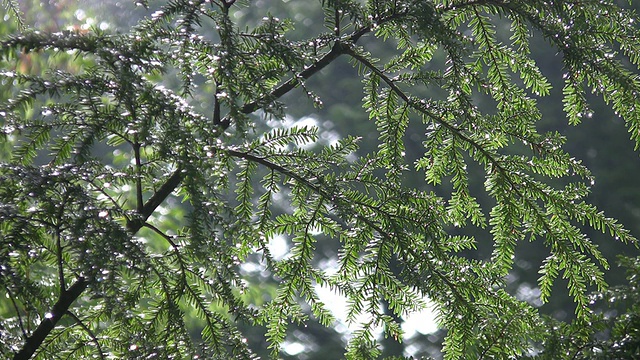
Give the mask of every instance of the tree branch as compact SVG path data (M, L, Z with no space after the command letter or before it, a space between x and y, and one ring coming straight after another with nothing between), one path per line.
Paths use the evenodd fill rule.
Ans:
M67 313L70 306L84 291L88 287L89 281L83 277L79 277L66 291L62 291L58 300L54 305L50 313L46 314L41 322L32 335L27 338L24 345L20 351L14 355L13 360L29 360L61 318Z
M160 188L144 205L142 209L141 214L145 220L152 214L155 210L173 191L179 185L183 178L182 172L182 168L180 166Z
M135 159L136 177L136 208L140 213L143 209L143 203L142 176L141 153L140 155L141 146L138 140L136 134L133 146L134 155Z
M245 114L249 114L259 109L264 101L266 99L276 99L281 97L293 89L300 84L300 80L306 80L324 68L345 52L345 48L340 42L336 42L330 51L324 55L321 59L306 68L294 77L279 86L270 93L265 99L261 99L260 101L254 101L246 104L241 108L241 112ZM231 120L226 117L220 122L224 123L224 120Z
M350 44L355 44L362 36L372 31L372 26L368 25L360 28L354 31L348 36L342 40L337 39L331 50L316 62L310 65L294 77L290 79L276 88L267 96L262 99L245 104L240 111L245 114L249 114L259 109L264 101L268 99L276 99L281 97L299 85L301 80L306 80L327 66L340 56L349 52L349 46L345 46L345 42ZM398 12L382 19L378 23L378 25L406 16L409 12ZM228 116L220 121L223 124L230 124L230 120Z

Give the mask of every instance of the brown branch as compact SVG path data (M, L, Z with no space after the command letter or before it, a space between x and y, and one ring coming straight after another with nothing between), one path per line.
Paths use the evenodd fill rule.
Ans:
M183 173L181 167L179 167L160 188L143 206L141 214L145 220L152 214L155 210L175 189L179 185L183 178ZM139 229L138 227L136 231Z
M340 56L349 52L350 46L354 44L364 35L372 31L372 26L368 25L357 29L341 40L337 39L330 51L317 61L305 68L305 69L276 88L268 95L259 100L245 104L240 110L241 113L248 114L258 110L266 101L280 98L301 84L301 80L306 80L327 66ZM408 12L398 12L382 19L378 23L378 25L402 18L408 14ZM228 115L219 121L221 125L225 130L230 124L231 120Z
M267 99L276 99L281 97L289 92L299 85L301 80L305 80L312 76L324 68L345 52L345 48L340 42L336 42L332 49L319 60L306 68L294 77L279 86L270 93L266 98ZM240 111L245 114L249 114L259 109L264 101L265 99L261 99L261 101L255 101L245 104ZM221 122L229 121L231 119L225 118Z
M31 357L39 347L58 322L67 312L72 303L82 294L90 282L83 277L79 277L66 291L62 291L58 300L54 305L52 309L45 317L33 333L26 340L21 350L15 354L13 360L26 360L31 358Z

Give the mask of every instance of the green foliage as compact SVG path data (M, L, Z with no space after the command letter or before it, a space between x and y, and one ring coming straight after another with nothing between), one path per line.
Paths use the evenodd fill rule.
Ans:
M2 5L2 6L8 13L12 15L12 16L15 20L20 28L20 29L24 29L25 25L23 15L18 2L15 0L3 0Z
M593 334L576 330L597 317L590 309L590 288L614 299L603 277L609 263L583 229L588 226L620 241L636 245L636 239L617 222L586 201L593 178L587 168L563 149L566 140L560 133L539 131L541 115L536 98L548 95L552 87L531 57L530 37L540 33L562 54L566 73L563 102L570 124L590 115L586 91L598 93L624 120L637 147L640 142L639 66L640 34L634 13L607 1L556 2L534 1L323 1L325 31L303 40L290 39L296 22L266 14L260 22L242 24L236 20L244 1L171 1L162 5L143 3L149 15L127 31L113 33L101 30L50 32L29 30L4 36L0 43L3 85L11 82L0 106L4 139L12 138L10 158L0 165L0 281L11 306L0 324L0 354L17 359L36 358L256 358L247 338L248 328L262 328L271 357L278 358L293 325L316 321L329 327L337 320L316 292L320 285L347 297L347 321L357 326L345 348L346 359L375 359L382 353L376 330L400 342L404 334L397 319L424 308L425 298L435 303L438 325L447 332L443 345L444 358L512 358L525 355L538 343L556 358L568 358L563 338L555 338L535 308L506 291L505 278L513 268L515 248L523 241L539 241L548 251L538 273L542 301L547 301L560 275L576 305L576 323L562 325L559 331L584 340ZM340 57L348 57L359 70L364 92L362 106L376 126L378 143L374 153L357 155L361 133L322 146L317 127L272 125L285 117L286 95L300 87L316 107L323 104L305 81L324 72ZM80 66L27 73L18 66L24 55L71 54L83 59ZM278 282L266 298L256 299L242 266L254 262ZM327 239L340 240L333 252L337 269L318 267L318 244ZM622 324L613 328L611 350L628 328L637 330L636 306ZM405 138L419 130L425 151L408 160ZM396 46L395 54L383 63L366 37ZM470 166L484 171L484 194L471 191ZM292 245L283 259L272 254L270 242L285 237ZM471 256L479 241L490 241L494 252L485 260ZM418 189L406 185L405 176L419 171L427 183ZM490 240L456 232L470 227L488 228ZM181 203L187 214L169 219L164 214ZM491 198L491 209L480 206L479 196ZM503 33L504 19L511 23L507 36ZM480 103L492 103L491 111L481 110Z
M604 304L603 310L592 313L586 321L581 319L569 324L559 322L551 318L544 319L547 329L544 341L536 355L525 358L540 359L555 359L565 357L573 359L634 359L640 356L640 335L638 328L640 317L640 299L638 291L638 281L640 273L640 258L635 258L619 256L619 262L627 271L628 285L619 286L602 292L592 293L590 302L592 305L600 303Z

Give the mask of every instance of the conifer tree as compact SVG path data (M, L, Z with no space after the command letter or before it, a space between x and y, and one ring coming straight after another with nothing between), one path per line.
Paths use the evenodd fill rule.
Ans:
M442 350L445 359L522 357L554 340L538 310L505 291L505 278L513 267L513 257L519 242L539 242L549 256L539 265L541 297L546 302L558 277L565 278L575 305L576 329L592 321L589 290L606 291L603 275L609 261L583 232L586 226L600 231L612 241L637 242L622 226L586 201L593 178L587 168L563 149L565 139L560 133L540 131L537 98L547 95L551 86L534 61L530 37L541 36L561 54L565 70L562 100L569 124L592 116L587 93L599 95L624 119L633 142L640 145L640 82L636 74L640 60L640 34L635 13L613 0L550 1L534 0L319 0L326 30L309 39L289 37L297 22L266 14L259 23L243 23L234 15L252 2L240 0L172 0L166 3L138 1L149 15L126 32L112 32L96 28L47 32L27 27L0 40L2 91L0 108L3 142L11 147L9 158L0 164L0 287L9 309L0 322L0 354L7 358L163 358L249 359L257 357L247 338L247 327L262 328L272 357L277 358L290 325L314 321L330 327L335 318L316 293L317 286L329 287L348 299L348 318L357 328L344 350L345 359L375 359L381 353L376 331L401 342L403 332L396 320L423 307L426 299L435 303L439 325L447 331ZM352 134L330 144L322 144L317 128L279 126L287 111L286 95L302 90L317 107L323 103L306 81L316 76L331 76L330 64L347 59L362 80L363 110L377 127L379 144L375 153L355 156L362 134ZM246 294L260 290L246 281L242 265L255 260L278 281L276 290L258 302ZM76 56L79 66L29 73L19 66L26 56L45 57ZM337 267L331 271L315 265L317 242L327 238L338 239ZM416 162L407 161L405 136L420 130L424 147ZM484 170L484 194L471 193L468 165ZM268 242L282 236L293 244L284 259L273 257ZM491 242L494 251L488 260L469 257L478 242ZM426 186L412 189L403 180L409 172L421 172ZM469 227L487 228L492 238L456 235ZM392 59L377 60L378 44L397 48ZM4 1L14 20L22 16L15 1ZM492 198L492 208L482 208L476 200L480 195ZM167 210L182 208L185 215L168 219ZM571 357L572 352L547 350L556 358ZM479 110L479 102L493 103L492 111ZM194 315L198 319L199 335L192 334Z

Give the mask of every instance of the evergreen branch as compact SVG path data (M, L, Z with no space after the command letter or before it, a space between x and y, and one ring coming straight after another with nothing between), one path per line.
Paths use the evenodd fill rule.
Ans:
M322 189L320 186L313 183L301 175L273 162L268 161L266 158L258 156L245 152L238 151L230 149L225 149L224 151L231 156L240 158L254 162L276 171L297 181L322 196L328 199L331 199L331 195Z
M141 155L140 153L141 149L141 145L137 138L137 134L134 136L133 147L135 163L135 168L136 200L136 208L139 213L143 212L144 206L143 200L142 177L142 172Z
M371 25L364 26L356 30L348 36L348 42L355 44L361 37L373 30L374 24L369 24ZM410 14L408 9L400 12L395 12L385 17L378 20L375 25L379 26L384 24L395 20L399 20Z
M168 196L176 189L183 179L184 175L182 168L179 167L148 200L142 207L142 209L139 213L141 218L136 220L127 221L127 228L131 233L135 233L143 226L145 221L151 216L157 207L161 205Z
M130 33L105 36L102 31L45 33L32 30L0 41L0 55L10 58L29 51L81 54L96 65L82 76L56 72L52 79L7 72L10 99L4 132L25 135L26 144L10 147L15 159L27 162L52 149L51 167L73 160L81 177L58 176L69 168L60 167L46 177L65 190L49 189L32 180L35 197L17 181L3 182L0 217L11 220L7 228L0 225L0 237L8 233L10 264L6 291L16 315L2 322L15 343L0 346L17 359L86 355L105 358L113 351L122 356L145 356L126 352L131 336L143 336L141 351L150 351L166 338L170 355L196 354L198 343L189 339L185 322L192 313L181 311L184 304L207 322L202 332L203 352L214 351L212 357L249 352L233 313L255 326L268 322L267 342L277 350L287 333L288 322L323 316L313 285L328 285L350 299L348 321L359 313L373 318L347 344L347 357L370 358L378 356L372 326L384 325L386 335L401 334L394 317L417 309L412 301L426 295L438 303L438 322L449 328L443 350L445 358L516 356L530 345L523 337L538 328L536 309L506 292L502 275L513 269L516 245L529 235L549 256L540 268L538 284L544 302L560 272L566 277L581 320L587 318L587 284L603 289L606 260L578 224L632 241L623 227L583 201L590 189L574 178L589 179L589 171L562 149L564 137L538 134L539 107L525 93L547 94L547 84L529 53L529 30L539 30L550 43L560 48L567 73L563 101L571 123L586 112L588 86L624 117L635 141L640 144L639 82L621 61L640 62L636 16L609 2L567 0L550 5L543 1L455 0L443 2L387 0L322 0L328 32L298 42L286 39L291 24L271 17L252 34L240 34L228 13L237 0L172 0ZM345 53L365 76L367 96L363 105L380 132L376 163L351 162L347 156L358 146L326 147L320 153L299 148L323 138L307 129L262 135L262 124L244 116L261 109L276 117L286 115L279 98L301 89L312 96L305 83ZM286 275L261 313L244 304L234 290L244 287L237 265L261 253L273 275ZM428 128L423 161L416 166L436 186L449 178L448 200L425 190L410 190L400 175L411 166L403 151L411 114L415 112ZM191 204L188 247L180 242L147 222L178 188ZM480 244L477 236L449 236L444 226L479 222L487 219L494 251L490 260L473 262L460 253ZM195 73L213 77L215 90L213 126L189 103ZM333 278L312 264L318 234L341 243L336 250L340 268ZM371 31L384 45L394 42L401 53L382 67L355 43ZM86 162L97 142L119 147L125 142L134 147L127 155L135 158L122 168L116 152L92 163ZM174 69L183 76L184 90L179 96L159 88L147 75ZM174 248L149 255L134 237L146 225ZM277 234L292 235L291 258L276 262L264 243ZM469 178L477 169L487 176L483 192L494 206L488 215L471 194ZM113 314L91 306L85 309L100 316L78 314L96 289L108 306L125 298L124 309ZM562 353L562 358L586 356L595 345L581 340ZM198 34L203 16L221 26L215 39ZM502 45L494 32L512 19L512 45ZM498 101L497 115L484 114L485 102L476 105L476 94ZM425 71L443 49L448 71ZM124 137L122 126L143 120L144 130ZM108 180L134 186L135 192L109 189ZM269 173L255 192L257 168ZM227 198L236 183L239 206ZM3 0L1 4L17 8L17 0ZM132 116L117 115L123 104ZM12 244L25 245L13 257ZM237 131L219 135L233 123ZM33 250L43 250L43 257L31 257ZM105 323L105 337L94 336ZM555 177L570 183L562 190ZM244 173L232 174L239 161ZM122 317L128 310L144 316ZM37 112L44 109L50 114L38 119ZM153 174L170 167L158 180ZM43 267L31 268L23 258ZM374 49L384 59L390 53ZM55 352L71 342L63 354ZM524 87L512 80L519 75ZM113 174L108 164L119 166Z
M63 263L63 255L62 234L62 230L59 224L56 227L56 232L55 236L56 240L56 257L58 270L59 284L61 293L66 292L66 283L64 274ZM67 197L65 195L65 200L62 204L58 209L57 216L56 218L61 219L63 218Z
M194 288L187 283L185 288L187 291L185 294L188 298L204 316L206 324L206 326L211 330L210 339L213 343L214 349L218 352L223 353L222 349L223 345L218 337L213 336L216 335L212 330L220 327L225 328L227 324L221 321L221 324L215 322L216 318L209 308L208 305L199 292L193 289ZM197 278L199 278L199 274L195 272L191 269L187 269L189 273L190 273Z
M130 220L126 212L122 211L123 210L120 204L117 199L114 199L106 190L105 192L105 187L100 185L96 183L95 179L86 179L87 183L94 187L94 191L98 192L99 194L109 200L110 203L114 205L115 209L119 210L128 222ZM118 199L120 198L119 196Z
M21 10L19 6L19 2L16 0L3 0L3 4L5 8L6 9L11 13L12 13L15 18L17 23L18 23L18 28L21 30L25 30L27 27L25 23L24 14Z
M557 246L562 238L551 222L530 197L525 196L520 187L510 175L510 173L496 157L480 144L465 134L459 129L431 111L422 106L411 98L395 84L395 82L368 60L353 49L349 49L348 54L368 68L385 82L389 88L414 109L419 112L426 115L446 128L457 137L469 144L485 157L486 161L493 167L494 171L498 171L503 179L510 185L511 189L516 195L520 199L524 202L529 210L543 227L547 235L555 241L551 246L551 252L554 257L560 255L562 260L574 263L578 262L571 255L576 253L568 250L562 246ZM584 303L584 299L578 291L572 294L574 299L581 305ZM569 281L569 286L577 286L581 283L570 276ZM540 195L544 198L553 202L544 192L540 191ZM577 307L578 315L582 311L580 307ZM566 275L569 270L564 270ZM578 268L580 266L573 264Z
M84 291L89 286L89 281L83 277L79 277L66 291L62 291L58 300L48 314L44 315L44 319L40 323L32 335L27 338L21 350L15 354L13 360L28 360L36 351L61 318L68 312L71 305Z
M340 198L333 195L322 189L320 185L315 184L298 174L282 166L269 161L264 158L244 152L228 149L226 151L229 155L251 161L257 163L277 172L294 179L316 193L338 206L343 205ZM469 301L465 299L461 292L457 288L455 284L444 274L439 270L434 268L430 262L427 262L430 271L438 276L449 288L456 298L466 307L472 312L472 308ZM393 236L367 216L362 216L353 210L349 210L353 214L358 215L358 219L362 221L370 228L382 235L386 241L390 240ZM411 253L415 259L419 259L423 257L415 252L411 247L407 247L407 251ZM362 205L359 201L358 204ZM345 207L350 209L351 207Z
M12 36L5 40L0 42L0 48L4 51L14 48L21 48L25 52L34 52L51 47L59 49L60 51L69 50L78 50L90 54L109 54L113 47L113 43L105 37L97 35L93 33L82 34L66 30L58 33L44 33L36 31L29 31L22 35Z
M25 328L20 309L17 304L13 294L10 290L11 289L6 289L8 297L10 300L17 316L19 325L22 333L25 338L29 337L28 336L28 333L26 328Z
M508 336L507 332L508 328L513 321L515 320L515 316L511 316L508 321L504 324L500 332L490 344L487 344L486 348L482 351L478 359L484 359L485 355L489 355L489 351L493 348L494 345L498 344L500 340L506 338L504 337Z
M89 336L94 344L95 344L97 349L99 353L100 359L106 359L103 351L99 341L98 340L96 336L93 332L83 321L70 311L67 311L66 314L74 319L75 322L80 325L80 326Z
M398 94L399 97L415 110L427 116L446 128L453 134L468 143L483 155L496 170L498 170L503 177L511 186L514 191L523 199L527 199L524 195L517 190L518 186L510 176L508 172L496 158L486 149L474 140L462 133L460 129L451 124L436 114L426 109L418 104L396 85L394 81L390 78L381 70L361 55L357 53L352 49L349 49L349 55L363 64L383 80L389 86L391 90ZM548 231L552 233L549 226Z
M89 282L83 278L79 278L70 288L62 292L59 300L54 306L51 318L43 320L32 336L28 338L20 352L16 354L15 360L26 359L30 358L54 327L57 322L65 313L73 301L77 299L87 287ZM138 211L139 219L127 221L127 229L132 233L136 233L156 209L180 184L185 176L180 166L149 199L142 207L138 193ZM330 51L319 60L277 88L270 94L268 98L279 98L299 85L301 79L307 79L321 70L345 52L347 48L337 41ZM251 102L243 106L241 111L246 114L256 111L260 106L260 102ZM351 37L356 40L371 29L360 31ZM92 46L80 46L76 43L71 46L86 51ZM304 180L299 175L297 180ZM285 173L287 169L281 168ZM16 39L16 43L21 41ZM220 122L225 123L224 119Z
M276 88L269 94L261 99L246 104L239 110L244 114L249 114L259 109L265 101L277 99L294 89L305 80L316 74L327 66L340 56L347 53L348 47L344 44L354 44L364 35L372 31L372 25L368 25L354 31L343 40L337 39L331 50L324 55L319 60L308 66L303 70ZM408 11L393 14L380 20L377 25L399 19L408 14ZM231 120L228 115L219 121L223 128L229 127Z
M465 306L469 311L471 313L475 312L468 298L467 300L459 290L458 292L458 287L454 284L450 278L443 274L441 270L434 267L431 261L426 261L425 264L430 272L436 274L440 279L451 291L454 295L458 302ZM410 247L407 247L407 252L412 255L413 259L420 259L424 258L424 254L420 254L414 249Z
M490 62L489 66L495 69L496 75L498 78L502 92L509 88L509 80L506 73L499 67L503 62L496 57L497 47L495 36L491 36L496 30L489 28L489 20L479 12L477 6L473 6L473 11L475 18L470 22L478 27L478 33L481 38L481 47L486 47L486 53L490 57Z
M58 271L59 284L61 291L66 291L66 283L64 274L63 261L63 247L61 241L62 241L61 237L62 237L60 226L56 227L56 232L55 236L56 240L56 259ZM63 208L61 205L61 212ZM61 216L58 218L62 218Z
M150 229L159 235L167 241L171 245L172 249L175 254L180 267L181 276L182 280L182 284L181 288L179 292L182 293L184 289L184 286L187 286L187 281L186 274L187 270L185 266L185 262L180 251L178 246L169 235L165 234L165 233L155 226L145 221L143 226Z
M266 99L267 100L276 99L281 97L297 87L301 82L301 80L305 80L312 76L327 66L341 55L344 54L345 47L338 40L330 51L324 55L321 59L306 68L272 91L269 95L262 99L245 104L240 111L245 114L249 114L259 109ZM230 118L226 117L219 122L222 124L230 124Z
M27 360L33 355L48 335L54 328L57 323L67 312L72 303L80 296L89 285L89 281L83 277L81 277L65 291L62 287L60 296L50 312L51 316L43 320L31 336L27 338L21 350L15 355L13 360ZM139 215L143 218L136 221L131 220L127 222L127 228L132 234L137 232L144 225L146 220L155 210L175 189L179 185L183 178L182 170L179 167L160 188L144 205Z
M490 0L471 0L473 1L461 2L453 2L447 6L438 10L444 12L457 10L471 6L475 8L477 6L493 5L498 6L502 6L506 4L500 1Z

